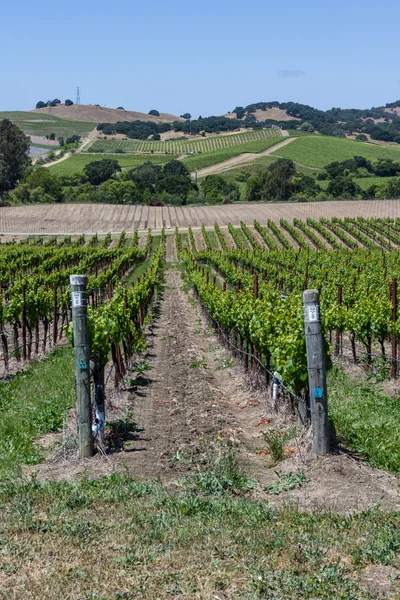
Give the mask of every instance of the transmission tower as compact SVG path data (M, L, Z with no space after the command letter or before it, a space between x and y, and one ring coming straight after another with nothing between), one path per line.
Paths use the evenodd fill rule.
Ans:
M76 104L80 105L79 104L81 103L80 96L80 87L77 87L76 96Z

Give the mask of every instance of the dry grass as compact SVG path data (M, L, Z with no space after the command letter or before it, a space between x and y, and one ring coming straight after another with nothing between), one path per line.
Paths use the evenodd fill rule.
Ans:
M296 120L288 114L285 110L278 108L270 108L265 111L261 110L256 110L254 114L257 120L262 121L268 119L279 121L283 121ZM225 117L230 118L237 118L235 113L224 114Z
M75 105L69 106L61 105L51 108L51 115L67 119L88 121L95 122L102 122L115 123L119 121L133 121L137 120L158 122L160 123L164 122L183 121L180 117L166 113L162 113L157 117L143 113L134 111L122 110L104 107L99 107L87 105ZM47 107L42 109L36 109L32 112L47 115L48 111Z

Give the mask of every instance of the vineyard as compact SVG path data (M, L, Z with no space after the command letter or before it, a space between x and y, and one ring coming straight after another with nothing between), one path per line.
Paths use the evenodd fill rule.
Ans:
M212 152L243 145L245 149L241 152L258 152L272 146L272 139L281 137L281 131L274 129L257 129L236 134L215 136L193 141L189 140L153 141L117 140L98 140L91 146L90 150L97 152L136 152L140 153L147 152L156 152L178 154L186 154L208 152Z
M299 587L307 581L308 598L378 600L361 577L370 569L383 569L382 581L397 593L398 583L390 578L398 564L398 473L400 469L399 432L400 407L397 394L384 394L379 386L391 386L397 376L397 344L400 334L397 312L400 242L400 219L382 218L259 219L253 222L194 229L113 235L29 237L18 243L1 243L0 359L4 375L0 387L0 467L5 539L15 540L2 551L11 576L2 585L7 598L15 586L37 599L43 597L43 577L58 572L46 597L55 599L83 592L105 598L128 597L132 589L140 590L139 597L171 598L176 594L208 598L222 588L233 597L261 598L272 583L280 597L297 600ZM312 460L309 439L308 372L305 351L303 289L319 289L328 378L329 415L337 437L331 439L335 454ZM71 354L79 330L73 330L70 274L86 273L90 358L91 421L96 455L83 461L78 458L75 374L89 368ZM215 560L216 544L224 562L217 573L205 566ZM254 556L269 556L268 576L254 561ZM67 562L61 570L54 558L61 545ZM198 588L199 568L186 558L194 556L207 583ZM157 574L143 576L142 564L152 564ZM292 559L300 550L312 559L305 563ZM350 557L346 571L339 560L344 553ZM276 568L283 556L288 558L288 566ZM22 548L30 550L30 561L25 560Z
M1 353L5 373L13 372L19 364L46 355L52 349L64 344L66 337L74 335L71 329L69 275L77 272L87 274L90 293L88 315L92 353L96 356L100 380L104 375L104 367L112 355L115 367L114 376L117 386L124 378L127 360L143 346L143 328L147 311L160 276L164 250L164 236L156 245L149 230L146 246L140 250L137 235L128 241L123 232L114 248L110 248L112 241L110 233L101 242L96 234L86 243L83 235L73 242L69 236L59 242L54 238L43 244L41 240L2 247L2 266L0 275L2 294L0 321L1 335ZM33 401L30 407L31 419L26 425L23 436L19 438L20 426L17 417L21 408L14 404L11 389L1 389L3 411L1 444L12 442L12 449L7 453L3 445L1 471L6 472L17 468L23 462L28 464L37 460L38 454L29 438L42 433L43 422L61 423L68 406L65 402L58 404L51 401L51 389L47 390L45 397ZM36 420L35 411L45 413L45 418ZM141 276L135 275L139 268Z
M301 393L307 385L307 369L304 332L302 291L307 288L320 289L323 330L331 346L326 357L329 364L331 349L336 357L344 355L355 363L363 362L385 377L397 377L398 363L397 349L400 323L397 319L397 280L399 276L400 221L388 219L347 219L296 221L292 224L282 219L279 226L270 220L265 227L256 221L254 231L242 223L240 230L228 225L228 233L216 226L214 235L202 229L201 251L191 229L184 249L177 233L177 241L185 267L201 301L219 329L239 351L254 356L251 360L264 365L267 379L275 372L286 389L296 395L298 403L305 402ZM382 415L373 415L381 424L376 430L370 418L361 423L352 414L353 422L336 406L332 407L340 429L344 431L351 444L378 466L395 470L400 468L400 457L397 441L398 430L394 425L393 416L399 417L399 406L396 400L391 406L391 417L387 407L381 407Z
M334 137L322 136L314 136L302 136L294 140L291 144L280 149L277 153L280 157L287 158L300 163L303 165L316 168L323 168L327 165L335 161L342 161L353 158L355 156L361 156L372 161L380 159L392 159L396 161L400 161L400 147L392 147L382 146Z

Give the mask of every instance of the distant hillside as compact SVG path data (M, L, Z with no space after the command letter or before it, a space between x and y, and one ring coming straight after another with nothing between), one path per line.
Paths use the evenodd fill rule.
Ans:
M322 134L341 137L352 136L365 140L370 139L385 142L394 142L400 144L400 100L378 107L373 107L369 109L347 109L335 108L325 111L320 110L308 105L294 102L260 102L244 106L238 106L225 116L240 123L247 127L253 125L271 125L275 124L287 128L300 128L304 123L304 130L310 132L314 130Z
M279 122L285 121L289 121L293 119L292 115L291 117L284 109L273 107L275 108L268 108L265 110L257 109L252 113L258 121L273 120ZM224 116L231 119L236 118L236 113L226 113Z
M116 123L122 121L150 121L156 123L168 123L176 121L184 121L179 117L166 113L160 113L159 117L139 112L123 110L91 105L78 105L66 106L61 104L50 109L53 116L80 121L88 121L96 123ZM44 108L32 110L31 112L37 114L42 114L47 116L48 112L48 107Z

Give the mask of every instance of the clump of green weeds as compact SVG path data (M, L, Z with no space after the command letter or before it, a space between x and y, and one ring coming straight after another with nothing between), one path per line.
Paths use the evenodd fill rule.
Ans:
M284 445L285 439L281 432L276 430L268 429L270 430L263 431L262 434L265 440L266 444L271 456L275 463L276 463L284 459Z
M197 471L185 479L184 486L195 492L201 492L207 495L217 495L228 491L237 492L251 489L256 486L255 482L244 475L240 466L237 448L231 444L220 444L216 447L211 447L206 449L207 457L205 463L205 468L201 469L199 464Z
M267 493L274 495L278 495L285 491L289 491L298 487L303 487L309 480L303 471L296 474L291 473L287 474L283 474L277 471L274 471L278 477L278 481L264 488Z
M189 368L206 368L207 366L207 364L204 359L200 359L200 360L192 362L189 366Z

